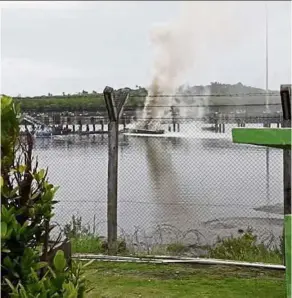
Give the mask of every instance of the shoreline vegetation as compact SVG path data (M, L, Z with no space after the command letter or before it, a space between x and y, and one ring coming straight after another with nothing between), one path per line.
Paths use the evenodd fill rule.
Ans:
M163 255L189 257L197 257L221 259L237 261L256 262L260 262L272 264L283 264L284 251L283 240L283 236L277 238L272 235L269 239L265 242L256 235L251 227L245 231L225 238L218 237L214 244L203 244L199 242L187 245L183 239L179 239L175 242L166 244L161 238L157 243L152 241L146 245L139 245L140 242L145 244L146 239L131 239L125 235L118 240L118 255L125 256L135 256L139 257L147 255ZM108 249L107 245L107 241L104 237L100 237L96 232L96 226L84 225L81 217L73 215L70 223L66 224L63 231L65 236L70 239L72 252L74 254L106 254Z
M48 112L52 111L56 112L69 111L89 111L98 110L102 111L106 109L103 96L103 93L99 93L95 91L91 91L81 90L83 91L73 94L63 92L61 95L55 95L51 94L29 97L22 97L20 94L13 98L15 102L20 104L20 107L23 112ZM190 95L219 94L217 95L242 94L261 94L265 92L265 90L258 88L246 86L240 83L232 85L230 84L223 84L216 82L203 86L182 86L177 89L177 94ZM144 108L145 100L148 94L148 90L140 86L137 86L133 89L127 87L121 89L129 91L129 98L126 105L126 109L136 109L140 107ZM184 102L187 104L192 104L193 100L191 97L184 97ZM220 98L212 99L215 104L220 104ZM238 99L236 104L244 104L244 99ZM269 91L276 94L278 91ZM230 101L234 101L234 99L230 99Z

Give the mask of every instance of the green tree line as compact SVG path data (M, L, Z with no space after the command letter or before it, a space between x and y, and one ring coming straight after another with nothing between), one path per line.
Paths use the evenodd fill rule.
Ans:
M15 102L20 105L22 111L26 112L29 111L41 112L60 111L70 111L68 112L80 111L105 110L105 104L103 94L95 92L89 93L84 91L78 94L72 94L72 95L63 93L63 95L56 95L48 94L47 96L25 97L14 97ZM134 108L138 106L143 106L147 95L147 90L143 88L139 88L141 89L133 90L129 89L130 93L129 98L127 102L127 106Z
M103 94L95 91L89 92L84 90L76 94L67 94L64 92L60 95L54 95L50 93L47 95L31 97L23 97L19 96L14 98L15 103L19 104L23 112L59 112L66 111L70 112L81 111L105 111L105 104ZM240 83L232 85L228 84L223 84L216 82L214 82L206 86L191 86L178 88L178 93L191 94L204 94L207 89L208 93L217 94L228 94L257 93L264 92L263 89L246 86ZM147 89L136 85L136 89L124 88L124 90L128 90L130 94L129 98L126 104L126 109L134 109L138 107L144 106L145 100L148 93ZM220 105L220 99L218 103Z

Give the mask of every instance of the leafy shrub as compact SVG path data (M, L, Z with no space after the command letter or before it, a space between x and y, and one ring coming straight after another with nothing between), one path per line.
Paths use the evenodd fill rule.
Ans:
M53 268L48 267L46 273L40 279L36 272L36 268L39 268L45 265L39 263L34 267L27 267L28 271L26 275L27 280L25 286L20 281L15 287L7 278L6 281L11 289L11 298L31 298L38 297L42 298L57 297L71 298L84 297L84 293L86 293L86 286L87 286L85 278L82 276L84 268L89 265L92 261L82 266L81 264L74 264L70 269L67 265L63 251L59 250L56 254L53 261ZM27 249L29 255L31 253L30 249Z
M257 236L250 230L249 230L238 237L231 237L223 239L218 238L218 239L214 247L209 248L209 256L212 258L224 259L229 260L247 261L254 262L262 262L279 264L282 263L282 255L280 250L276 249L269 249L262 243L258 243Z
M187 249L186 245L185 245L181 243L172 243L167 246L167 252L171 255L180 255L186 252L187 250Z
M65 235L70 239L71 244L73 253L107 253L108 251L107 241L99 236L95 234L95 227L91 229L90 225L82 225L82 217L76 216L73 215L71 221L65 225L64 230ZM128 252L127 248L126 243L123 239L118 239L118 253L121 254Z
M2 96L1 101L1 126L2 130L1 139L1 293L2 297L28 297L37 296L35 290L38 284L42 287L40 297L62 297L65 292L71 291L70 297L82 297L85 287L77 285L83 282L79 275L80 268L79 264L75 269L69 269L60 256L64 252L59 252L54 259L54 266L55 272L48 267L48 261L53 258L52 251L49 247L49 233L55 227L50 224L55 203L54 196L58 188L49 183L47 177L47 170L38 169L38 162L34 160L32 155L33 147L33 138L28 132L23 138L19 138L19 110L10 97Z
M70 223L66 224L64 228L64 232L67 238L70 239L71 244L73 253L102 253L102 241L99 236L95 235L94 229L92 232L89 225L82 225L82 218L77 216L73 215Z

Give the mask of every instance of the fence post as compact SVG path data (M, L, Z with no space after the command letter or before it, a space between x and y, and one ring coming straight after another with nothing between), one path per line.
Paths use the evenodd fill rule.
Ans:
M291 256L292 244L292 232L291 203L291 148L283 150L283 164L284 204L284 222L285 220L284 229L284 235L285 257L286 275L287 297L291 297L291 280L292 260ZM291 128L291 85L282 85L280 90L283 116L283 128Z
M116 99L113 88L106 86L103 92L109 119L108 130L108 183L107 206L107 223L108 245L108 252L111 256L117 254L117 201L118 167L118 145L119 123L119 119L123 109L124 104L128 97L128 93L120 94Z

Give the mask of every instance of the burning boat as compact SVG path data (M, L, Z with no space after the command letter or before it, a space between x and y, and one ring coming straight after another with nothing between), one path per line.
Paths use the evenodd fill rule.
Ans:
M165 130L161 129L160 123L158 126L158 123L153 123L150 118L150 120L145 121L138 123L137 127L132 129L130 129L127 131L128 133L139 134L156 134L154 135L160 134L164 134L165 132Z
M141 129L130 129L127 131L128 133L137 134L164 134L165 132L165 130L157 130Z

